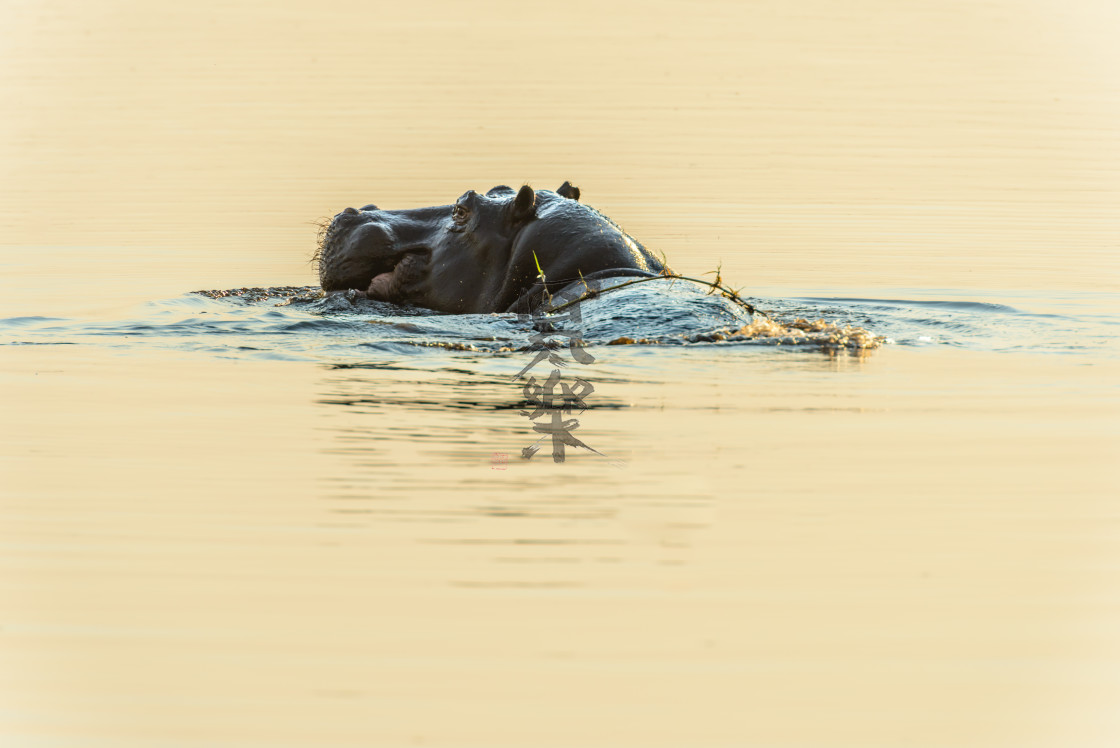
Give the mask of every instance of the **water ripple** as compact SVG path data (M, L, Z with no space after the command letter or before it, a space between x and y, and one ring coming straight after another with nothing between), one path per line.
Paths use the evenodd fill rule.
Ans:
M350 365L393 357L414 357L418 346L494 354L528 350L534 331L531 320L510 314L450 315L336 294L324 295L315 287L193 293L140 305L125 319L68 319L46 316L21 316L0 320L0 345L108 344L115 347L152 346L209 353L227 357L314 360ZM813 296L793 298L754 298L750 301L779 320L824 320L834 325L864 328L899 345L943 345L984 350L1029 350L1055 352L1116 350L1114 330L1120 316L1067 299L1060 309L1023 307L978 299L925 299ZM637 285L581 303L583 335L588 346L622 342L654 343L661 346L805 344L809 337L781 338L731 334L751 322L750 315L729 301L685 283Z

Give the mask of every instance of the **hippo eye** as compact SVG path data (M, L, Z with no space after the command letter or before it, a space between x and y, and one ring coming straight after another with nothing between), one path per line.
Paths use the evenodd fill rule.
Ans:
M468 215L468 211L464 206L457 204L453 206L452 216L453 220L457 222L465 221Z

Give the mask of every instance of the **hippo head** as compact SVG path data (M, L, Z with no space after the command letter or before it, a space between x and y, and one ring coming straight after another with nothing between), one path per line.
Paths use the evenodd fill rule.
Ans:
M558 191L535 191L527 185L516 191L501 185L482 194L469 190L452 205L402 210L381 210L370 204L359 210L350 207L336 215L324 231L318 253L320 281L324 291L354 289L375 300L414 305L451 313L480 313L506 310L538 282L538 263L548 278L575 280L584 274L609 268L648 267L644 256L633 255L638 245L601 214L578 204L579 190L566 182Z

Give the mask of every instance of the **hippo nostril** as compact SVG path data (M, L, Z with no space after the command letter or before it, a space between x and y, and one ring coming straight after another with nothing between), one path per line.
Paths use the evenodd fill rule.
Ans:
M374 204L367 204L360 209L363 211L375 211L379 208Z
M359 211L352 207L347 207L342 213L346 215L356 215Z

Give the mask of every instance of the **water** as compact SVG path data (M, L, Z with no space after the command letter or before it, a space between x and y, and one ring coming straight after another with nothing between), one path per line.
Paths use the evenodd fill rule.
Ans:
M618 290L582 303L583 339L590 345L604 345L627 339L661 345L792 345L809 349L821 348L819 337L791 337L782 326L796 320L822 320L834 327L868 331L868 345L947 346L983 351L1079 354L1112 358L1118 353L1116 330L1120 320L1108 295L1081 294L1040 298L1037 294L1000 295L1004 303L969 299L961 289L898 289L893 298L794 297L786 298L746 297L761 314L755 316L702 286L683 281L660 281ZM335 294L324 295L317 287L214 290L140 304L129 318L112 320L17 317L0 320L0 345L87 345L206 352L224 357L355 363L405 353L412 347L441 347L484 354L466 360L484 362L487 354L529 350L533 324L512 314L449 315ZM780 329L732 334L753 320L772 319Z
M0 413L0 743L24 746L432 745L1113 746L1119 734L1120 608L1117 604L1120 230L1120 57L1115 3L704 3L424 4L196 3L183 7L54 1L5 5L0 48ZM351 204L403 208L437 204L501 183L554 189L567 179L594 205L688 276L714 271L781 323L803 319L866 329L881 346L837 346L771 326L689 286L646 283L583 304L591 364L566 367L592 386L573 434L595 451L570 446L559 464L525 412L529 322L510 315L447 316L314 292L315 223Z

